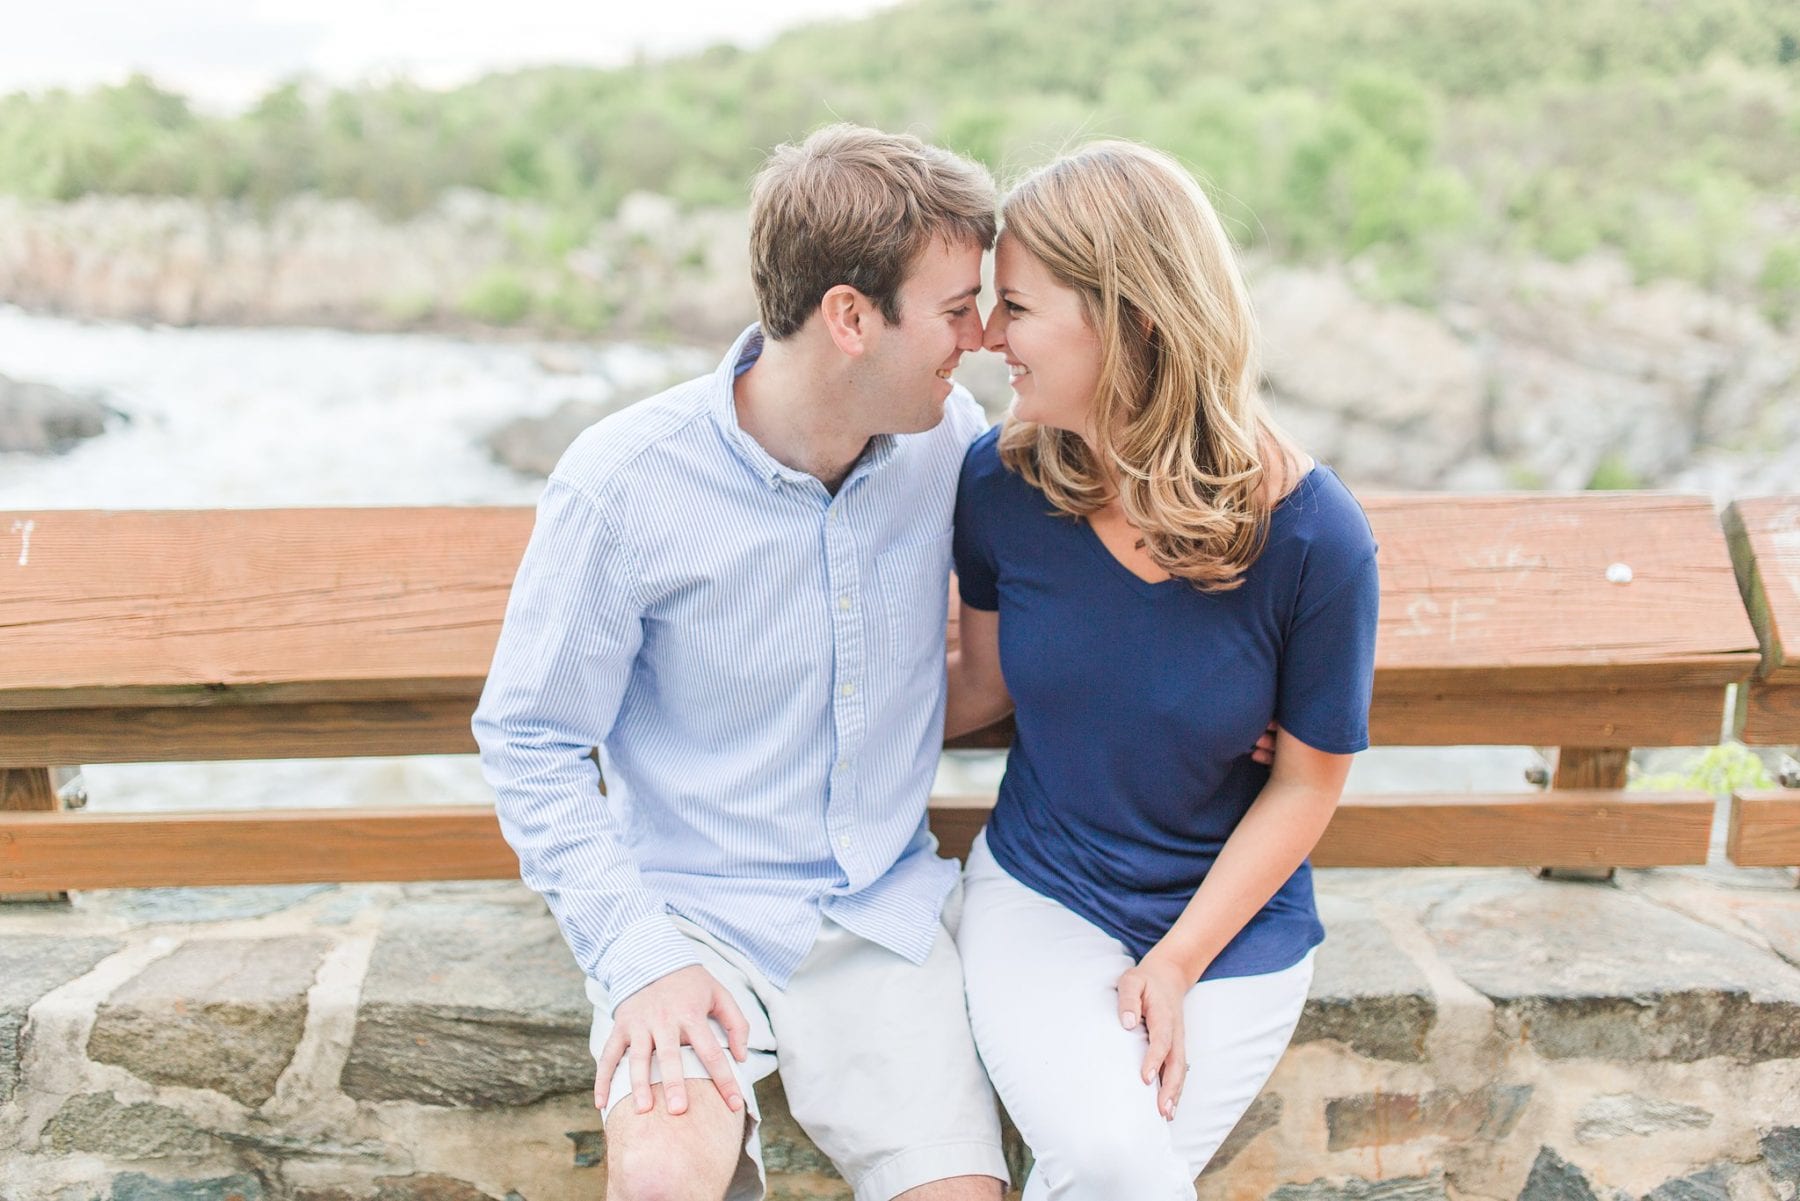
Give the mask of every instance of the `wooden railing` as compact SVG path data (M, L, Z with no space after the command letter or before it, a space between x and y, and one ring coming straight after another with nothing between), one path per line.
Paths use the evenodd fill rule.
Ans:
M0 514L0 530L30 528L29 547L0 544L0 856L0 892L167 885L509 877L518 868L488 809L476 807L205 812L137 814L64 811L57 803L57 768L88 763L456 753L475 749L468 728L532 516L527 508L50 512ZM1706 499L1676 494L1382 495L1366 502L1381 548L1382 608L1371 732L1378 745L1542 745L1555 763L1544 791L1485 795L1412 793L1347 798L1313 858L1321 866L1508 865L1590 869L1704 862L1715 803L1706 793L1625 791L1628 752L1635 747L1712 745L1727 727L1727 689L1741 685L1736 721L1747 740L1800 743L1800 656L1789 657L1780 631L1800 629L1800 570L1791 565L1794 500L1741 503L1728 516L1732 544ZM1800 863L1800 792L1781 790L1735 800L1731 855L1738 863ZM947 851L960 852L985 818L990 797L935 797L931 821ZM1006 746L1005 726L965 740L963 745Z

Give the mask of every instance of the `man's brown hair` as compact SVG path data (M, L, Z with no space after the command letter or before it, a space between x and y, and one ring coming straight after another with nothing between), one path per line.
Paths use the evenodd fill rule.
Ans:
M896 135L848 124L835 124L818 129L799 144L777 146L755 178L750 202L752 277L765 334L774 339L790 338L804 326L830 288L846 283L870 299L890 324L900 320L899 290L913 261L934 239L991 248L996 234L996 191L987 169L910 135Z

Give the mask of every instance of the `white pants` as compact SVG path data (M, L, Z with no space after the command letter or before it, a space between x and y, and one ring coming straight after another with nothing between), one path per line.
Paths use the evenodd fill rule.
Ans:
M1020 884L996 863L982 835L976 839L966 867L964 908L958 937L975 1040L990 1078L1037 1161L1023 1190L1024 1201L1192 1200L1195 1179L1272 1074L1298 1022L1312 978L1313 955L1280 972L1196 983L1183 1004L1189 1075L1172 1122L1156 1112L1156 1084L1144 1085L1140 1073L1148 1041L1142 1028L1126 1031L1118 1019L1116 981L1136 962L1120 942L1060 904Z

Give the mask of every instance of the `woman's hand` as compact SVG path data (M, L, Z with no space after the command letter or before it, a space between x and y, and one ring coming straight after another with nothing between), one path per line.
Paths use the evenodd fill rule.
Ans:
M1188 1071L1182 1003L1195 980L1170 957L1160 955L1153 949L1139 964L1122 974L1117 984L1119 1014L1122 1026L1128 1031L1143 1026L1149 1040L1140 1076L1147 1085L1161 1077L1157 1095L1158 1112L1167 1120L1172 1120Z

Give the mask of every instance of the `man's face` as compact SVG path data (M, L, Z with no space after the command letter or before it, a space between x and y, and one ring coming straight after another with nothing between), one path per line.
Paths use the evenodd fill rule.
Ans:
M974 243L955 245L936 239L916 259L899 291L900 320L884 326L858 370L858 384L872 433L911 433L931 429L942 420L944 403L952 388L950 377L964 352L981 349L982 325L976 306L983 250Z

